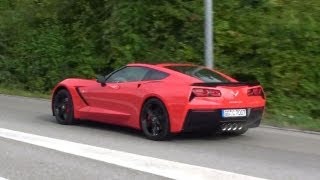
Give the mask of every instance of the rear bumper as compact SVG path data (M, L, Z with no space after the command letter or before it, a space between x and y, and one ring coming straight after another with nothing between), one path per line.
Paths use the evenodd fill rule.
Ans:
M258 127L260 124L264 110L264 107L261 107L257 108L247 108L248 112L248 113L247 117L237 118L223 118L221 114L222 110L221 109L208 111L190 110L188 112L186 118L184 122L183 129L184 132L198 131L209 130L218 130L220 129L220 125L224 123L234 123L232 122L242 123L249 128L251 128Z

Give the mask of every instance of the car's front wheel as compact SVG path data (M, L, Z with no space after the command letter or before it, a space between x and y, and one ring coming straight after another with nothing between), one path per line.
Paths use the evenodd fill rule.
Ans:
M159 141L168 139L170 135L170 129L169 116L165 106L161 101L155 98L153 98L146 101L142 108L140 119L141 127L143 132L147 138L152 140Z
M74 122L74 115L72 98L70 94L67 90L63 89L61 90L59 90L55 95L53 100L54 100L53 106L54 112L56 119L59 124L67 125L75 123Z

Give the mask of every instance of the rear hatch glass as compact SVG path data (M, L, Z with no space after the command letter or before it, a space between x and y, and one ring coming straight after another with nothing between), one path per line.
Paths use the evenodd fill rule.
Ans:
M195 66L166 66L166 68L179 72L184 74L198 79L201 80L206 83L225 83L232 82L219 74L211 70L207 69L203 67Z

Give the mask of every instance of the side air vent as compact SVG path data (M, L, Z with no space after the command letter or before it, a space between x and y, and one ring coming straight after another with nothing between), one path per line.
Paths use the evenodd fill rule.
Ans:
M85 100L80 91L80 87L76 87L76 90L78 94L84 103L88 106L89 106L88 102Z

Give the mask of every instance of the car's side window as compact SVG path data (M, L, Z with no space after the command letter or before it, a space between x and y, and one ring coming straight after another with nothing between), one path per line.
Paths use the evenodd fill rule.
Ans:
M113 74L108 78L106 82L109 83L115 83L132 82L141 81L149 71L149 69L148 68L140 67L124 67L126 68L121 69Z
M150 70L146 75L143 80L147 81L154 80L161 80L169 76L169 74L167 74L167 73L156 70L150 69Z

